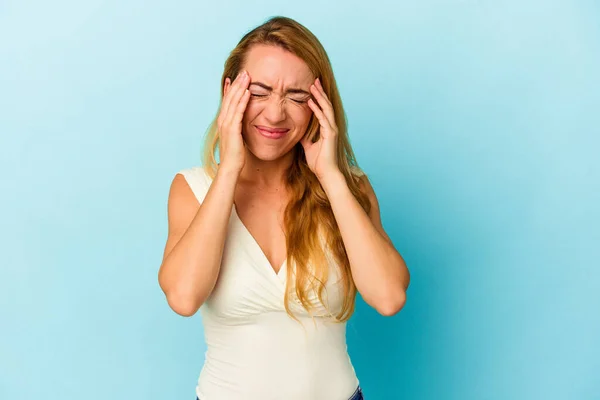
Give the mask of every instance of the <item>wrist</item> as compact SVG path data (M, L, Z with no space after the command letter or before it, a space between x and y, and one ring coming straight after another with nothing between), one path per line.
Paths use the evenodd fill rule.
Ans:
M336 170L323 174L319 179L320 183L326 192L334 191L341 185L346 185L345 177L337 168Z
M237 179L241 173L241 169L242 168L230 166L222 163L218 164L217 173L218 176L221 176L234 179L237 180Z

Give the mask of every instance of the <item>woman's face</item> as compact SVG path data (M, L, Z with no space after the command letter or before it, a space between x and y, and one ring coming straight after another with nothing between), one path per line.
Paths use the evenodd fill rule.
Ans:
M250 79L249 91L250 97L242 122L242 134L249 151L261 160L275 160L289 152L302 138L306 132L313 113L306 102L311 96L309 88L315 79L305 62L293 54L279 47L263 45L256 45L249 50L244 68L249 73Z

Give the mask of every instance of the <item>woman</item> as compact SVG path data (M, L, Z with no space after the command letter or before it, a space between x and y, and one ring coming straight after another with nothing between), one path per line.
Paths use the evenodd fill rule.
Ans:
M394 315L404 306L410 273L381 225L376 197L366 176L357 168L347 134L344 111L327 54L315 36L303 26L290 18L275 17L245 35L227 59L222 80L222 100L217 118L208 130L203 166L184 169L174 176L168 200L169 232L158 280L172 310L186 317L201 312L207 346L206 359L195 390L199 400L297 400L331 400L362 399L362 392L346 348L345 327L353 311L357 289L367 303L384 315ZM214 159L218 147L220 164Z

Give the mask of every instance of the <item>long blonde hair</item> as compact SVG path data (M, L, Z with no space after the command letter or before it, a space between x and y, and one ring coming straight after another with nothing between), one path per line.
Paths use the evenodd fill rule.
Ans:
M286 184L291 194L291 198L284 212L284 223L286 238L288 276L296 275L295 293L303 307L310 312L314 306L309 300L308 291L314 290L321 304L325 305L322 296L329 274L329 266L320 235L322 231L324 242L338 264L344 296L341 309L334 317L337 322L347 321L353 315L357 290L353 280L346 250L328 198L318 179L308 167L302 146L299 142L294 148L294 160L286 175ZM226 60L221 81L221 105L224 94L225 79L229 77L233 80L241 70L251 47L258 44L277 46L294 54L304 61L315 76L319 77L325 92L332 104L338 129L337 161L339 169L345 177L350 190L365 211L369 212L371 205L369 199L359 188L359 181L351 171L358 166L348 138L346 117L328 56L322 45L313 33L296 21L286 17L276 16L245 34ZM217 122L218 111L206 133L203 157L203 164L209 175L214 179L217 169L217 161L215 157L219 142ZM307 130L314 143L319 139L319 121L312 115ZM288 278L284 302L287 313L296 319L289 307L291 282Z

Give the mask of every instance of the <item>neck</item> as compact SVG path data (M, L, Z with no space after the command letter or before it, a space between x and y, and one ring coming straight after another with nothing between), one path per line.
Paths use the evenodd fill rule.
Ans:
M246 161L243 169L240 175L240 179L254 186L266 189L278 189L285 185L285 176L294 159L294 149L283 156L275 160L267 161L259 159L246 148Z

